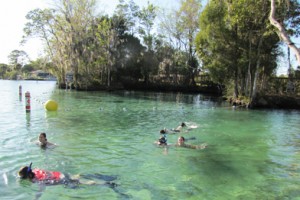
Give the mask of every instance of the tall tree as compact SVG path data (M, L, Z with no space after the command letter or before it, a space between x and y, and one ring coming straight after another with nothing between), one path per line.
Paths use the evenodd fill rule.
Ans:
M139 21L138 30L139 35L142 39L143 44L146 46L146 51L144 54L143 58L143 62L142 73L144 77L144 82L147 83L149 82L149 78L150 74L154 72L156 74L158 66L158 63L154 53L155 40L156 36L153 32L153 28L154 24L157 14L157 7L152 4L148 2L147 6L142 8L138 13L137 17Z
M21 50L14 50L9 54L8 58L9 60L9 63L12 67L12 69L17 71L21 69L25 64L29 63L29 59L28 55L25 51Z
M152 4L151 4L148 2L147 6L142 8L138 14L139 23L138 30L139 34L141 37L146 47L148 52L153 51L153 44L155 40L155 36L153 32L152 34L154 24L157 14L157 7Z
M97 39L102 50L101 53L102 54L100 57L101 59L99 60L104 67L104 74L107 74L107 78L105 79L107 83L107 86L110 87L111 83L111 73L113 69L112 68L115 61L114 53L116 52L116 48L118 40L117 33L112 24L112 19L110 19L106 17L104 17L97 24L98 28L96 33Z
M124 24L128 32L132 35L134 35L137 29L137 26L136 26L138 18L139 7L133 0L129 0L127 3L125 0L119 0L119 4L117 5L115 10L114 13L115 16L118 16L124 19Z
M298 64L300 65L300 50L291 39L291 33L297 35L299 35L299 31L300 11L300 4L298 0L279 1L281 6L285 14L280 16L279 15L279 19L277 19L276 14L276 0L270 0L271 4L271 8L269 18L270 22L277 30L279 34L279 36L288 47L294 51L297 59ZM293 31L289 30L288 31L289 27L294 29Z
M1 79L5 79L6 77L6 73L8 72L9 68L7 64L1 63L0 64L0 77Z
M29 37L36 37L42 40L45 45L45 51L49 59L48 60L54 63L54 68L51 72L56 75L58 80L59 84L64 82L65 73L64 62L64 57L63 52L64 46L64 40L60 40L59 34L57 33L56 28L60 26L57 26L58 20L54 9L46 9L42 10L40 9L36 9L29 12L26 16L27 22L23 31L24 32L23 41L21 42L25 43ZM54 48L54 43L58 43L60 48Z
M199 18L202 5L200 0L181 0L180 3L180 8L176 13L178 20L177 24L175 25L177 26L181 36L181 41L183 44L188 56L187 61L188 61L187 65L189 74L188 79L189 84L195 85L195 79L194 81L195 74L197 71L198 63L196 59L195 52L195 45L194 41L197 33L199 29Z
M203 62L203 66L208 69L214 79L226 84L227 89L233 88L232 93L234 98L238 98L240 94L250 97L256 93L258 86L262 84L266 76L270 76L276 65L272 60L276 59L278 43L273 32L271 31L270 26L266 26L268 23L268 15L266 14L269 8L268 2L261 0L260 1L254 0L227 0L215 1L211 0L203 12L200 19L200 31L197 37L197 42L198 54Z

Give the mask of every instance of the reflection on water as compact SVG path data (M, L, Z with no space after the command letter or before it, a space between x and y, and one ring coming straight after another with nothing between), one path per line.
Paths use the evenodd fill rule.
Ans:
M296 199L300 194L299 190L300 128L298 111L259 110L233 110L218 98L195 94L135 92L131 91L105 92L81 92L56 89L55 82L27 81L0 81L0 95L7 97L1 99L0 133L0 192L5 199L33 199L40 196L41 199L53 199L59 197L63 199L100 199L136 199ZM16 173L21 166L27 165L31 162L36 167L72 174L91 174L98 173L117 176L118 191L102 186L82 186L78 189L72 189L59 186L41 189L39 185L17 180ZM171 146L166 149L155 146L153 142L159 138L159 130L165 127L170 129L178 125L183 121L199 126L182 136L197 138L187 142L196 145L206 142L209 148L202 150L195 150ZM40 132L46 132L49 141L58 144L57 148L44 150L33 144ZM29 90L32 98L30 114L25 112L25 102L19 99L18 88L21 83L24 93ZM43 103L50 99L57 101L59 105L58 112L48 112L44 110ZM167 135L168 143L174 144L180 134Z

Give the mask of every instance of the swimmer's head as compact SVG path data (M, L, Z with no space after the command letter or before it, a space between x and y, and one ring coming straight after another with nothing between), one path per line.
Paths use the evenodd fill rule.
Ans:
M39 138L40 143L44 145L47 144L47 140L46 133L40 133Z
M181 144L185 142L185 138L182 136L181 135L178 139L178 143Z
M30 178L30 179L34 178L34 173L32 171L31 167L32 163L31 162L29 166L25 166L20 169L18 173L19 177L23 179Z
M183 121L181 124L182 127L185 127L186 125Z
M165 131L167 130L163 129L161 131L160 129L160 134L165 134L167 132Z
M166 140L165 136L161 136L163 137L159 137L161 138L158 140L160 145L168 144L167 143L167 138Z

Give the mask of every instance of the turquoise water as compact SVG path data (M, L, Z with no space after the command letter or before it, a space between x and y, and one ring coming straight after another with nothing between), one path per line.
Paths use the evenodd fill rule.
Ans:
M267 110L233 110L225 103L216 98L196 94L164 93L153 93L126 91L110 92L85 92L58 90L54 82L30 81L0 81L0 186L1 199L146 199L159 199L215 199L300 199L300 134L299 111ZM62 185L42 187L27 181L20 181L17 177L17 172L21 166L28 165L31 161L35 167L72 174L89 174L98 173L117 176L117 191L108 187L96 185L88 186L84 185L74 189ZM199 127L181 135L187 138L192 137L197 138L186 143L195 144L208 143L208 148L200 150L172 147L166 149L155 146L153 142L159 137L159 130L163 128L174 128L184 121ZM57 144L57 148L44 150L34 144L40 132L46 132L49 141ZM43 103L50 99L57 101L59 105L57 112L48 112L44 110ZM31 92L31 113L25 113L25 99L24 94L27 90ZM179 134L167 136L168 143L174 144ZM20 84L23 89L22 99L19 99L18 90Z

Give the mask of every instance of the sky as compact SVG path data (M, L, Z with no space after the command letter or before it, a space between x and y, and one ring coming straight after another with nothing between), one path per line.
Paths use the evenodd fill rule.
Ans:
M45 9L51 7L51 4L53 4L54 0L12 0L6 1L6 0L1 2L0 11L0 25L1 29L0 34L0 63L9 63L8 59L8 55L14 50L24 50L28 54L30 59L34 60L42 54L42 44L40 40L36 38L30 38L24 45L20 45L20 41L22 40L23 33L23 29L27 21L25 17L28 12L37 8ZM153 4L162 8L173 8L178 0L135 0L135 3L142 7L146 5L148 1ZM112 14L115 9L115 7L119 2L119 0L98 0L98 4L99 13Z
M23 47L20 46L20 42L22 38L23 33L23 29L26 22L26 18L25 17L27 13L31 10L35 8L42 8L45 6L42 0L11 0L9 1L5 1L1 2L0 11L0 25L1 29L0 34L0 63L8 63L8 56L12 51L17 49L20 50L24 50L29 53L30 57L37 57L39 50L39 48L35 48L37 44L37 41L31 41L34 43Z
M10 0L8 1L2 1L0 8L0 25L1 29L0 34L0 63L4 63L8 64L8 55L14 50L24 50L28 54L30 59L34 60L40 56L38 55L42 55L42 44L40 40L36 38L30 38L24 45L20 45L20 41L22 40L23 33L23 29L27 21L25 17L28 12L37 8L41 8L42 9L51 7L51 5L56 0ZM179 6L179 0L135 0L136 4L137 4L141 7L146 6L148 1L161 8L166 9L173 9ZM112 14L116 6L119 2L119 0L98 0L98 12L106 14ZM278 75L282 74L286 74L287 70L287 57L283 58L280 58L279 65L277 72ZM297 66L295 57L292 51L291 53L291 58L294 68ZM299 46L300 46L300 42L294 42Z

